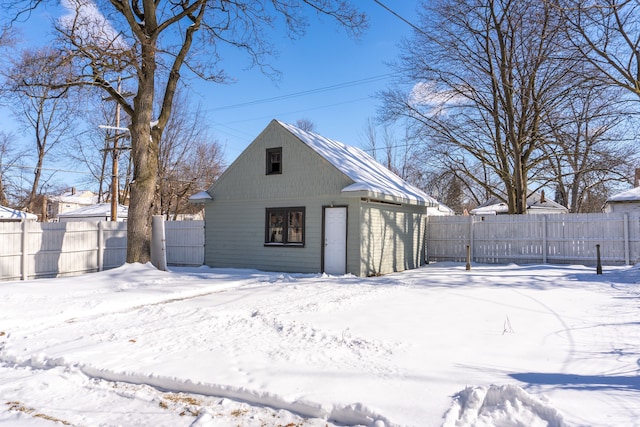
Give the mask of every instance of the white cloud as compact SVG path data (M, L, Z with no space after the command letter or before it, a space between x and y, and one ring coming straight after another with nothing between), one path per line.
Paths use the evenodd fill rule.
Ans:
M465 100L465 98L455 91L451 89L445 90L439 89L434 82L419 82L413 86L410 94L409 101L410 105L417 107L431 107L430 114L441 114L445 112L448 106L449 107L462 104Z
M102 13L96 4L91 0L62 0L61 5L69 12L58 20L65 29L73 30L75 35L79 37L87 44L91 44L106 48L110 46L115 49L129 49L123 38Z

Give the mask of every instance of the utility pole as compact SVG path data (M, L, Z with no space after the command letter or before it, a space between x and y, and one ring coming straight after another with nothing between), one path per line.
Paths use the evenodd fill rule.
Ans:
M118 158L121 150L128 150L130 147L119 147L118 143L121 136L120 132L129 132L129 128L121 128L120 124L121 108L120 104L116 101L116 121L115 126L101 125L97 127L104 129L111 129L115 131L113 139L114 141L113 148L107 148L103 151L112 151L112 169L111 192L111 210L110 221L117 221L117 213L119 194ZM122 78L118 75L117 86L118 94L121 94L121 82ZM113 98L106 98L102 100L109 100ZM131 95L127 93L125 96Z
M118 130L120 126L120 109L121 111L120 103L116 102L116 127L114 139L114 143L112 155L112 181L111 188L112 192L111 199L111 221L117 221L117 214L119 194L118 164L119 151L118 148L118 141L119 137ZM121 89L121 77L118 76L117 90L120 95Z

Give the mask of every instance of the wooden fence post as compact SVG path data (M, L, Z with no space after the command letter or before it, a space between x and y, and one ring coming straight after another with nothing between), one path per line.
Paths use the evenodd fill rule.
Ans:
M601 258L600 251L600 244L596 244L596 255L597 259L596 274L600 275L603 273L602 270Z
M467 245L466 248L466 269L467 271L471 270L471 258L470 253L471 253L470 249L470 245Z

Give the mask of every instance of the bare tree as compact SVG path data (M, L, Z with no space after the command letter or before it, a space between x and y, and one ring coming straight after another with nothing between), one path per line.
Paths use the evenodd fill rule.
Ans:
M205 139L193 144L183 161L172 169L171 174L163 178L165 182L165 193L168 197L164 214L168 219L176 219L179 213L195 213L202 208L189 203L187 198L196 192L206 190L224 172L223 153L220 145L215 141L210 141Z
M119 126L125 129L127 122L116 123L116 105L112 102L104 102L110 100L98 97L99 93L92 93L83 89L81 95L86 101L84 110L78 113L83 119L86 128L83 132L81 137L75 138L72 142L73 148L69 153L69 158L76 164L82 164L88 169L89 173L81 183L98 187L98 203L110 201L113 193L111 187L112 181L113 162L117 161L125 165L129 164L129 153L127 149L129 145L129 132L114 129ZM126 176L127 168L118 168L117 182L126 182L128 177ZM114 138L118 138L119 144L118 149L114 150Z
M173 1L105 0L95 4L89 0L69 0L65 3L71 12L57 24L62 57L66 57L75 65L76 75L69 83L92 85L105 91L121 105L123 112L130 117L131 153L133 164L133 179L130 186L131 198L128 221L127 262L147 262L150 258L151 217L158 178L160 142L172 112L175 93L183 71L188 71L198 77L213 81L224 81L226 76L219 68L219 45L230 45L247 52L253 64L268 72L271 68L264 60L273 49L269 42L268 33L276 26L283 25L290 36L300 36L307 25L305 7L332 18L356 35L366 26L366 17L345 0L275 0L267 2L256 0L233 1L201 0ZM130 103L112 82L117 74L134 75L135 95ZM14 0L13 4L24 14L42 4L44 0ZM160 110L154 110L156 93L162 99Z
M364 128L363 133L366 149L374 158L384 165L390 170L405 180L417 186L420 186L419 168L417 168L413 154L415 147L409 138L399 139L386 123L378 127L373 119L369 118Z
M388 91L383 96L387 119L405 119L415 136L425 142L427 150L448 168L508 204L510 213L525 213L529 182L532 173L544 159L545 153L541 149L551 136L544 120L567 94L567 67L554 59L565 50L561 21L555 10L543 2L515 2L504 0L443 0L423 4L420 24L424 31L415 31L413 39L404 43L400 67L405 77L404 84L411 84L410 91L400 88Z
M591 78L598 78L608 84L620 87L640 98L640 3L636 1L622 0L553 0L554 3L567 23L567 31L574 47L580 54L582 59L589 62L598 73L591 74Z
M17 202L18 198L17 186L14 181L12 171L13 173L19 159L24 153L20 153L16 148L15 137L7 132L0 131L0 205L6 206L13 205Z
M60 84L69 76L55 59L58 53L48 48L23 51L17 62L5 74L7 96L13 100L13 111L18 121L27 129L35 144L34 150L36 161L32 183L25 207L32 212L40 211L41 204L38 200L45 159L59 145L69 136L74 118L72 102L68 95L68 89Z
M180 95L175 105L174 111L167 125L160 147L158 192L156 201L157 213L164 215L168 219L176 219L178 214L192 212L195 208L188 203L188 197L195 192L208 189L222 172L224 168L223 151L220 145L210 137L207 131L205 118L199 109L192 111L188 108L189 104L185 96Z
M311 120L304 118L300 119L298 119L295 124L296 126L297 127L301 129L306 131L313 132L315 129L315 125Z
M633 170L632 163L638 159L638 150L633 142L631 127L626 125L630 116L625 113L619 100L622 96L619 89L605 86L593 85L591 81L585 81L584 87L575 89L575 96L568 98L562 109L558 111L554 118L555 126L552 131L554 136L554 143L545 145L544 149L547 153L547 159L536 175L538 180L545 183L553 183L556 190L555 201L568 207L570 212L593 212L594 205L585 203L589 195L593 196L593 188L601 190L609 185L625 181L629 170ZM600 212L604 200L595 210Z

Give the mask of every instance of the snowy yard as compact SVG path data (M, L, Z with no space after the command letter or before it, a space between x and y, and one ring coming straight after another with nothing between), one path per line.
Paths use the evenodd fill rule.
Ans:
M606 268L603 276L596 275L594 269L580 266L476 266L465 272L464 265L438 263L416 270L375 278L338 277L268 273L258 271L174 268L171 272L160 272L147 265L135 264L104 272L76 277L19 282L0 282L0 426L323 426L327 425L416 426L498 426L640 426L640 268Z

